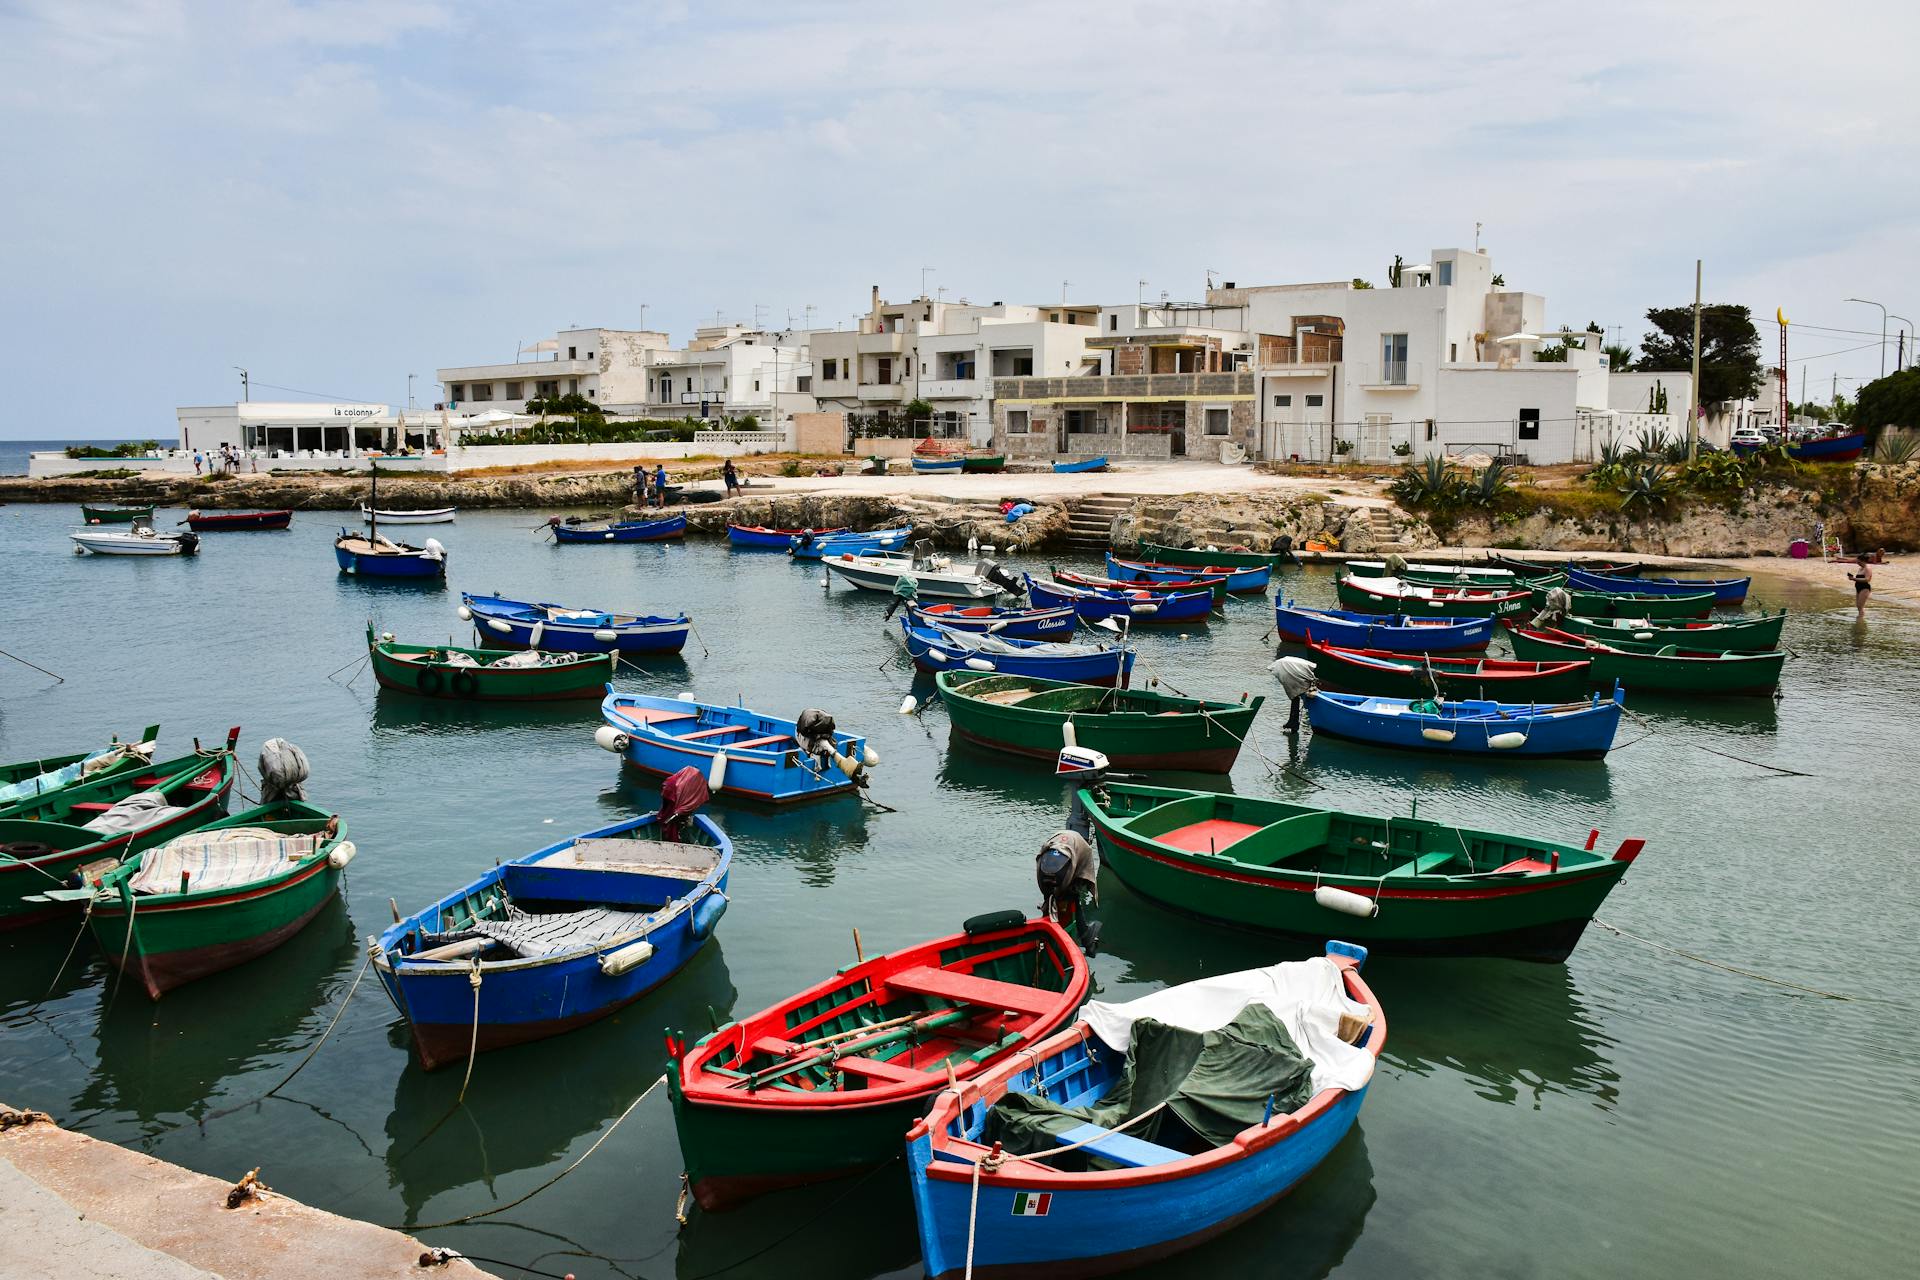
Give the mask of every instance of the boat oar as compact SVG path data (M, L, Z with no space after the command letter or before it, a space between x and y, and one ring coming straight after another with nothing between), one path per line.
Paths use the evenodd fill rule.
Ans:
M941 1011L913 1021L880 1034L845 1042L798 1060L765 1068L746 1077L743 1084L750 1092L760 1087L824 1062L829 1062L840 1057L855 1056L869 1049L892 1043L921 1031L930 1030L979 1016L973 1007Z

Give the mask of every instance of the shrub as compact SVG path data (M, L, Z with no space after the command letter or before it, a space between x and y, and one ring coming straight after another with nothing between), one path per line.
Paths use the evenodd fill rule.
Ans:
M63 451L69 459L86 459L142 456L156 452L159 447L157 440L125 441L111 448L90 445L70 446Z

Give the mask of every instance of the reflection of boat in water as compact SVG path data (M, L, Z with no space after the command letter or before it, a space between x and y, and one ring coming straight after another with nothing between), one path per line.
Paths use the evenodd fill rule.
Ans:
M920 1253L913 1206L903 1165L896 1160L855 1178L798 1187L762 1195L746 1206L721 1214L692 1210L688 1224L679 1232L676 1274L687 1278L725 1275L728 1280L793 1280L794 1276L918 1276ZM859 1229L852 1231L837 1228L850 1204L858 1207ZM795 1261L808 1256L822 1263L819 1269Z
M1431 762L1414 757L1394 759L1394 788L1396 795L1441 796L1482 793L1505 813L1538 814L1553 802L1568 802L1576 812L1610 803L1612 796L1611 766L1596 767L1592 760L1528 759L1515 766L1507 758L1493 756L1474 758L1453 757ZM1308 738L1300 765L1324 786L1340 778L1368 788L1379 786L1383 758L1376 747L1316 732ZM1479 811L1464 801L1448 808L1462 824L1475 825ZM1404 804L1392 799L1381 802L1395 813L1405 814ZM1297 803L1324 804L1328 801L1295 795L1287 797ZM1542 835L1522 816L1517 830ZM1643 731L1634 725L1631 735L1623 728L1622 735L1629 743ZM1570 839L1570 832L1558 832L1553 838Z
M271 1087L316 1040L360 964L359 948L345 904L336 896L305 928L281 946L243 966L169 992L165 1001L150 1003L136 987L112 996L117 978L103 960L91 966L91 975L101 976L97 1063L74 1103L75 1110L101 1110L149 1122L177 1123L181 1116L200 1117Z
M504 1054L481 1055L466 1089L465 1116L448 1118L462 1091L461 1071L425 1072L411 1059L396 1081L393 1105L386 1121L388 1177L406 1208L406 1221L418 1221L427 1205L445 1193L469 1190L435 1206L434 1215L451 1217L491 1205L501 1198L496 1180L523 1170L558 1171L578 1139L604 1130L668 1068L662 1028L682 1028L695 1036L730 1018L736 993L716 936L673 979L615 1014L558 1038L521 1045ZM653 1141L673 1157L658 1163L678 1166L663 1086L628 1122L620 1134L625 1138L647 1112L647 1127L661 1126ZM530 1093L530 1081L545 1082Z

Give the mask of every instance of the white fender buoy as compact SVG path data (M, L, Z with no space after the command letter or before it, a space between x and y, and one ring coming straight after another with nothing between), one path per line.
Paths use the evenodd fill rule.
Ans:
M594 739L597 746L616 754L623 754L630 744L630 737L609 725L604 725L595 730Z
M928 656L939 662L949 662L954 660L954 655L942 649L931 647L928 650Z
M711 790L717 792L723 789L728 762L728 757L725 750L717 750L710 765L708 783Z
M490 629L502 634L510 634L512 629L508 623L500 619L488 619L487 624Z
M1655 638L1653 631L1635 631L1632 638L1638 641L1647 641Z
M396 637L391 631L381 632L381 641L387 643L393 643Z
M912 715L917 709L919 700L913 695L909 694L904 698L899 710L900 715Z
M820 580L820 584L823 590L830 589L831 581L829 574L823 573Z
M968 540L967 547L969 552L977 554L980 548L977 536L970 536Z
M611 629L602 628L593 632L593 636L596 641L606 644L614 644L618 639L618 633Z
M1525 734L1515 731L1510 731L1500 734L1491 736L1487 741L1489 747L1498 750L1507 750L1519 748L1525 744L1527 738Z
M1450 743L1455 740L1456 735L1453 730L1434 726L1422 727L1421 734L1427 740L1440 743Z
M529 648L538 648L544 634L544 619L535 622L530 630L528 644Z
M609 531L604 534L604 540L613 540L615 536L612 531Z
M868 746L864 748L862 762L865 768L870 769L876 768L880 762L880 755L874 747Z
M1322 885L1314 890L1315 901L1321 906L1339 912L1362 918L1371 918L1378 915L1379 905L1377 901L1368 897L1335 887Z
M651 959L655 950L650 942L640 940L599 956L598 966L603 975L617 978Z
M1072 720L1068 718L1062 723L1062 731L1063 745L1068 748L1077 747L1077 731Z
M1155 603L1135 603L1129 606L1129 613L1140 615L1149 615L1157 613L1159 606Z
M357 852L356 846L350 841L342 841L328 854L328 862L331 867L337 869L343 869L352 861Z
M689 690L683 691L676 696L679 700L690 703L696 701L693 692Z
M965 660L965 666L974 671L990 672L996 670L995 665L989 660L978 657L971 657Z
M473 617L471 609L467 605L463 604L457 610L457 616L463 621L471 621Z

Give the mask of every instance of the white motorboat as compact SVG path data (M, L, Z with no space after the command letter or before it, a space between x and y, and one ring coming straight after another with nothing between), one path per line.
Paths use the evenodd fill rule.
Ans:
M857 588L890 593L903 578L913 583L915 598L982 599L1018 590L1018 582L991 560L956 563L952 557L934 554L922 543L913 554L879 552L864 554L847 553L823 556L822 565Z
M379 523L418 525L452 523L456 521L457 509L452 507L426 510L408 511L377 509L362 504L360 508L364 521L373 521L376 516Z
M200 538L194 533L158 533L150 522L137 520L129 528L122 530L94 526L74 531L70 536L76 544L76 551L100 555L146 556L191 555L198 553Z

